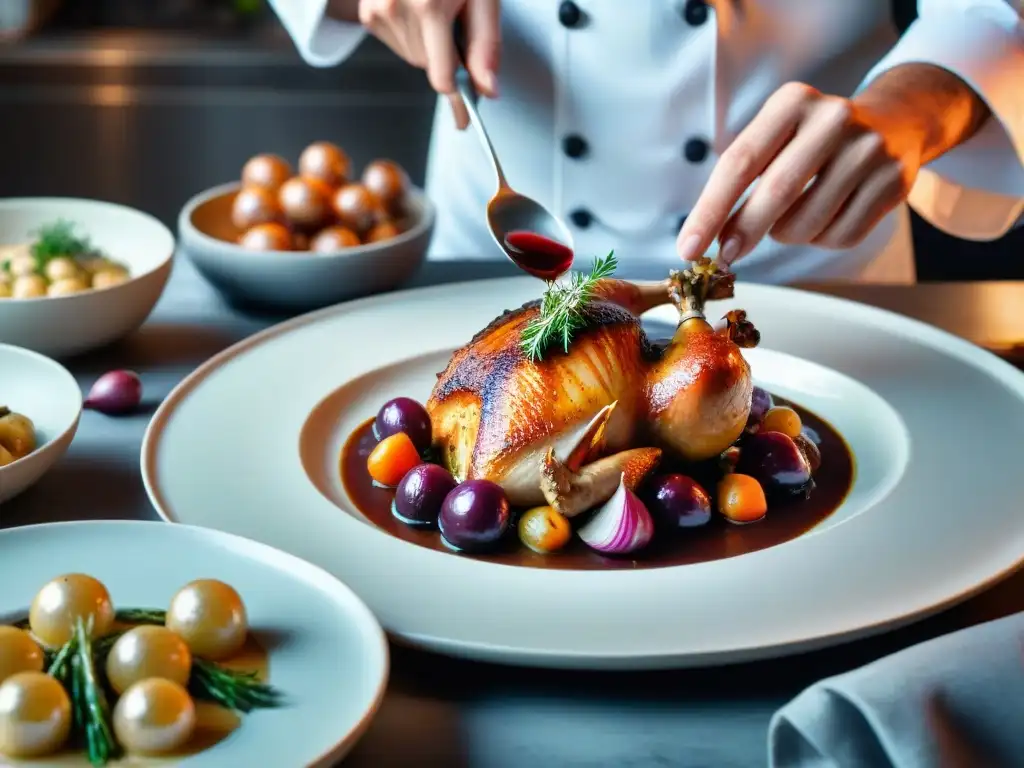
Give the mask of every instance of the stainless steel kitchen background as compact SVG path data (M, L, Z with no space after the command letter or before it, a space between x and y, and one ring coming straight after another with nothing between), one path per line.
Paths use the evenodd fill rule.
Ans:
M237 177L242 164L252 154L269 151L294 159L307 143L322 138L342 144L358 166L376 157L390 157L404 166L416 183L422 183L434 101L423 74L407 66L376 41L370 38L344 66L323 70L305 66L273 18L253 0L69 0L51 17L43 13L37 28L0 46L0 195L68 195L101 198L141 207L172 226L183 203L199 190ZM920 279L1024 279L1024 231L1017 231L995 243L965 243L946 237L915 217L914 230ZM43 7L55 0L0 0L6 3Z

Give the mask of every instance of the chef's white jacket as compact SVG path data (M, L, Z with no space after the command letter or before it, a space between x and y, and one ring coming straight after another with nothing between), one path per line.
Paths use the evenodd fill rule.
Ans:
M850 96L882 72L902 63L923 62L946 68L967 82L991 108L992 116L974 137L924 168L908 202L928 221L954 236L995 240L1016 224L1024 211L1024 0L919 0L918 18L900 38L892 25L890 0L720 0L712 6L700 0L506 0L502 4L501 98L478 106L513 187L562 216L571 226L578 255L598 255L614 249L620 262L649 265L653 277L678 264L674 243L682 219L694 204L717 158L776 88L794 79L834 94ZM494 175L473 131L457 131L446 101L436 109L426 188L439 210L430 258L503 258L486 231L484 206L495 190ZM912 283L915 274L906 207L902 206L884 219L860 247L844 251L784 246L767 239L734 267L741 278L771 283L839 279ZM340 64L366 34L362 28L325 17L326 0L269 0L305 60L316 67Z

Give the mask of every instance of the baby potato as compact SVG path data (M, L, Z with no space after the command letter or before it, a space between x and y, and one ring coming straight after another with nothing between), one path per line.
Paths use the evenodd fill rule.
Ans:
M70 295L88 290L90 286L82 277L77 276L56 280L49 285L46 295L50 297L56 297Z
M27 274L16 277L12 287L12 298L21 299L39 298L46 296L48 287L45 278L37 274Z
M25 253L21 253L11 257L8 263L8 269L11 275L15 277L34 275L37 273L37 264L36 260L31 254Z
M0 445L12 454L15 459L20 458L32 452L36 447L36 436L33 422L27 417L21 414L10 411L5 408L0 408Z
M398 236L401 232L396 225L390 221L382 221L370 229L365 238L366 242L370 243L386 241Z
M66 257L56 257L47 262L44 268L44 273L47 279L52 282L79 277L81 272L79 265L72 258Z
M94 289L99 289L111 287L126 282L129 278L128 272L122 268L112 266L99 270L92 275L91 286Z
M14 462L16 459L7 449L0 445L0 467L3 467Z
M258 225L267 223L280 222L282 217L282 211L275 194L262 187L246 187L239 191L233 202L231 216L232 222L236 228L244 231Z

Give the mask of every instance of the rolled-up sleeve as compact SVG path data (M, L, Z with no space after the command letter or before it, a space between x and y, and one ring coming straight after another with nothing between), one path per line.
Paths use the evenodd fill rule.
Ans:
M268 0L270 6L279 18L303 59L312 66L319 67L335 66L350 56L365 36L365 30L361 25L338 21L327 16L326 12L328 0Z
M865 85L884 72L904 63L927 63L946 69L967 83L988 106L992 114L972 137L923 168L909 198L910 205L933 225L953 235L972 240L995 240L1024 219L1024 34L1024 0L918 0L918 17L895 46L868 74Z

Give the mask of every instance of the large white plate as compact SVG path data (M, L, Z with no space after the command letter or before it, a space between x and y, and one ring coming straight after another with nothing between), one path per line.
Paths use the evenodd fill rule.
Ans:
M417 645L474 658L539 665L616 668L701 665L776 655L818 647L913 620L966 597L1010 572L1024 556L1024 484L1017 448L1024 430L1024 375L971 344L926 325L862 305L784 288L740 284L733 306L744 306L763 333L763 347L748 354L757 381L823 415L847 437L859 462L853 492L840 510L812 533L771 549L715 562L672 568L606 572L529 569L497 565L410 545L378 530L353 513L336 478L338 449L349 430L399 393L424 400L447 355L500 312L537 296L537 282L528 278L436 287L363 300L303 316L246 340L209 361L178 387L155 414L142 447L142 469L150 498L165 519L227 530L278 546L331 571L351 585L393 635ZM655 321L674 322L673 309L651 312Z
M273 766L277 768L328 767L345 755L367 728L382 699L388 675L388 651L385 635L366 606L345 586L320 569L287 554L245 539L205 529L151 522L103 521L37 525L0 531L0 622L23 616L39 587L62 573L83 572L98 578L108 587L115 607L165 607L176 590L196 578L216 578L235 586L245 602L251 628L268 653L270 681L286 695L286 707L244 714L242 725L226 739L207 750L174 761L183 768L224 768L228 766ZM45 768L47 760L31 761L34 768Z

